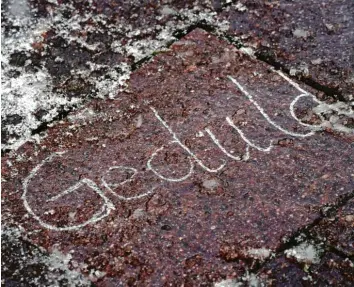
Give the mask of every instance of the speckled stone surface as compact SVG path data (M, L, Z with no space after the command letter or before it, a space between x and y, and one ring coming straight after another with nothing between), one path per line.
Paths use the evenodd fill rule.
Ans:
M325 1L316 0L306 1L264 1L242 0L220 12L220 17L224 17L230 21L230 35L236 35L253 46L261 58L282 65L294 74L301 75L317 84L318 89L322 86L323 89L348 101L353 100L354 80L354 2L350 0L340 1L333 0Z
M241 276L251 261L259 259L259 250L275 250L281 243L283 238L318 218L320 205L335 202L336 198L353 190L354 158L353 136L339 134L327 128L305 137L312 129L299 123L291 114L290 106L294 99L303 92L265 64L250 58L233 47L200 29L196 29L171 47L169 51L159 54L143 67L132 74L127 91L110 100L95 100L48 130L48 135L38 144L27 143L14 153L10 153L2 159L3 189L3 220L13 220L24 227L30 240L50 251L54 248L71 255L71 268L84 274L99 286L113 286L170 284L187 286L208 285L226 278ZM294 109L295 118L308 114L317 103L307 95L297 102ZM305 122L310 125L318 123L318 118L312 117ZM300 86L307 91L312 92L308 87ZM227 76L232 76L239 86ZM244 154L249 150L249 158Z

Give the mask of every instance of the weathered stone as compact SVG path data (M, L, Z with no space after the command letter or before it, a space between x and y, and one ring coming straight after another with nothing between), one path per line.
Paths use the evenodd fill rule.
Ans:
M322 204L333 203L337 197L353 190L353 136L338 133L329 128L324 129L316 117L306 118L307 127L298 118L308 114L318 102L316 98L281 73L274 71L266 64L250 58L225 42L201 30L197 29L133 74L127 92L118 94L116 99L93 101L67 119L49 129L47 137L37 144L26 144L17 151L3 158L3 207L6 214L24 227L33 242L50 250L54 247L65 253L70 253L74 261L79 263L74 269L83 273L98 284L148 285L165 284L207 285L230 276L237 277L244 273L244 266L258 259L257 254L269 254L281 244L281 239L313 221L319 214L317 210ZM210 193L210 182L215 187Z
M178 31L178 27L182 18L180 14L191 9L208 12L212 10L212 5L207 1L173 1L169 3L145 1L128 1L112 0L108 1L94 0L89 6L86 2L76 1L67 3L66 1L56 3L48 1L42 1L34 0L29 4L36 9L33 17L40 19L57 16L50 28L43 33L42 41L31 44L40 56L41 65L45 66L52 77L57 88L65 92L70 91L71 86L65 81L73 76L72 71L85 70L90 76L82 75L87 83L91 83L95 80L99 81L99 77L105 75L108 69L115 67L121 62L132 64L166 47L170 43L176 40L175 35ZM13 65L19 65L19 62L24 62L23 55L19 61L17 53L13 57ZM183 22L183 29L188 26ZM66 22L71 23L73 27L69 26ZM89 95L90 91L84 94Z

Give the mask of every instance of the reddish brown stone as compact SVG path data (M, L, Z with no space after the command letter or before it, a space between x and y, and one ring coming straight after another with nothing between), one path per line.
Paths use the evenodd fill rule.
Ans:
M319 215L316 210L323 204L334 202L337 197L353 190L353 137L336 134L331 130L319 132L307 137L291 136L309 133L309 129L299 124L290 114L289 105L301 92L267 66L241 53L235 48L201 30L196 30L171 47L170 51L157 56L148 64L132 75L128 92L117 95L115 100L95 101L48 130L48 135L38 144L26 144L3 160L3 206L7 215L27 230L28 238L51 251L54 247L72 255L72 267L87 275L99 285L149 285L162 284L208 285L227 276L239 277L244 271L244 263L257 256L248 249L267 248L274 250L281 244L281 239L314 220ZM253 144L266 148L273 139L273 148L267 153L251 147L249 160L244 155L247 145L238 132L226 121L227 116ZM227 76L230 75L241 84L253 97L269 116L268 121ZM295 110L298 116L311 109L314 103L307 97L299 101ZM211 131L231 157L240 155L242 161L229 158L209 136L206 129ZM184 179L177 182L162 179L153 172L152 168L165 177ZM217 172L210 172L222 164L226 165ZM96 271L106 272L102 279ZM193 163L194 170L187 176Z

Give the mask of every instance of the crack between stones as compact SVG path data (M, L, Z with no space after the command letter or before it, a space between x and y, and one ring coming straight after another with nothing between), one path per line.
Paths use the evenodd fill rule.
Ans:
M347 102L347 100L344 96L340 91L339 88L332 88L322 84L313 79L314 78L307 77L303 75L298 75L300 76L296 76L297 80L302 82L307 85L316 90L322 92L328 97L333 99L337 101ZM283 64L275 59L275 56L270 56L266 54L261 51L256 51L255 55L257 59L266 63L272 66L277 70L281 70L286 73L288 74L288 76L292 78L290 74L290 69L288 68Z
M296 78L299 81L307 85L316 90L324 93L328 97L333 99L337 101L347 102L347 100L338 88L332 88L322 84L312 78L301 75L297 75ZM248 47L240 40L236 39L232 36L222 32L217 31L216 27L206 23L198 23L195 28L200 28L216 36L225 40L239 49ZM260 50L256 50L255 55L256 59L262 62L264 62L271 66L277 70L281 70L287 74L291 78L295 78L290 75L290 69L280 62L276 60L275 56Z
M46 131L50 125L58 121L65 119L70 112L74 110L78 106L73 106L67 107L63 106L58 113L58 115L54 117L51 121L46 122L42 122L37 128L31 131L31 136L33 136L39 134ZM2 149L1 152L1 156L4 156L13 150L10 149Z
M292 248L297 246L300 242L311 241L320 244L320 243L325 244L323 248L326 252L330 252L335 254L342 258L349 258L350 260L354 260L354 256L350 256L338 249L334 246L322 241L321 239L316 236L310 234L311 229L318 225L323 219L328 218L338 213L339 209L348 203L352 199L354 198L354 190L344 195L340 196L334 204L329 204L326 211L324 211L325 206L320 207L320 216L311 223L301 228L295 232L282 244L278 247L274 253L274 255L268 258L261 262L257 263L247 271L250 273L256 274L264 267L275 258L279 257L280 255L284 254L284 251ZM300 241L298 238L303 234ZM311 275L311 268L310 273Z
M309 234L309 231L314 227L321 221L326 218L330 217L337 213L339 209L348 203L348 201L354 198L354 190L338 198L334 204L330 204L326 207L325 205L320 207L320 216L311 223L303 227L294 233L290 237L287 241L277 248L276 253L281 253L288 249L289 249L297 245L299 241L295 239L301 234L306 234L305 239L313 239L316 241L320 241L320 239L316 237ZM324 208L328 208L325 212Z

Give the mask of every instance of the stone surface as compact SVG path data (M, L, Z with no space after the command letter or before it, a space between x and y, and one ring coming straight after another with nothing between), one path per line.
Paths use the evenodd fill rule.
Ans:
M321 117L315 113L318 101L302 89L312 92L308 87L301 87L265 64L250 58L234 47L197 28L165 52L155 57L146 65L132 74L127 91L110 100L95 100L48 130L47 136L38 143L28 143L2 159L4 220L13 220L24 227L31 241L51 251L55 248L71 256L72 269L83 273L99 286L164 284L209 285L227 277L239 277L253 260L260 260L281 244L281 239L313 221L319 214L318 209L321 205L334 202L338 196L353 191L354 158L353 135L335 132L328 124L321 126ZM309 126L301 125L300 116ZM316 124L318 132L311 132ZM333 106L322 103L327 109ZM302 94L298 101L293 100Z
M354 2L350 0L342 1L321 1L317 0L305 1L289 1L285 0L277 1L264 1L242 0L233 5L229 6L220 12L220 17L227 19L230 23L229 35L238 36L255 48L259 57L268 61L282 65L295 75L303 76L308 82L332 95L349 101L353 100L354 80L354 51L353 47L354 41Z
M340 208L335 216L326 218L320 221L320 223L313 228L312 231L313 236L316 236L347 255L348 256L354 256L354 201L352 198L349 202Z

